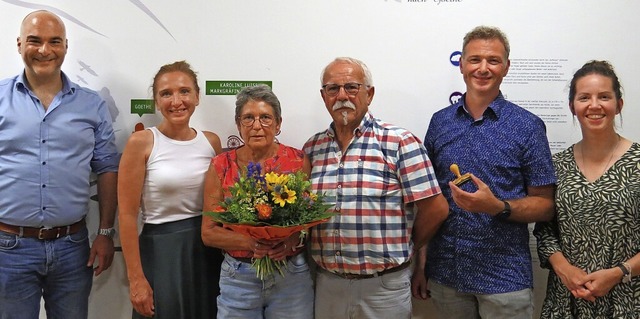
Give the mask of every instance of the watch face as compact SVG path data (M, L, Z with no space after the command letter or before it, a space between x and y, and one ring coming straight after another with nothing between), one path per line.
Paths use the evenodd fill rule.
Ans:
M495 216L499 219L507 219L511 214L511 208L510 204L506 201L503 201L504 205L504 209Z
M496 216L500 219L506 219L511 216L511 211L509 210L503 210Z

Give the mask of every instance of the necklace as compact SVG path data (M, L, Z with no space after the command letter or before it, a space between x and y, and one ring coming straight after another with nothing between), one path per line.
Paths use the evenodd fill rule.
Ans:
M616 134L618 138L617 137L616 143L611 151L611 154L609 159L605 165L604 166L599 176L602 176L606 171L614 156L615 152L617 149L620 142L621 138L619 134ZM586 164L584 154L584 145L585 144L581 143L581 157L585 172L586 174Z

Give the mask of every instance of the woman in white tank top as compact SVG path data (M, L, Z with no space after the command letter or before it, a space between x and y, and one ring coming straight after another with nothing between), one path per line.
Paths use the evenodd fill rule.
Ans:
M153 100L163 116L161 123L155 127L133 133L124 150L120 164L118 188L119 220L122 245L130 287L130 299L134 309L132 318L152 317L157 318L215 318L216 311L214 299L218 292L219 269L222 258L220 251L203 246L200 234L204 175L213 156L221 152L220 138L214 133L197 131L189 126L189 121L199 102L199 89L196 76L185 61L179 61L162 67L155 77L153 84ZM138 238L138 214L142 214L143 230Z

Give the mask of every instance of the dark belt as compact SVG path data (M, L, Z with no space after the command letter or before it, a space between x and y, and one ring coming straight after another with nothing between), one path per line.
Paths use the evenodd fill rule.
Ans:
M37 238L41 240L46 240L55 239L76 233L82 229L85 225L85 218L71 225L48 228L24 227L5 224L0 222L0 231L24 237Z
M342 278L352 280L370 279L371 278L378 277L397 272L405 269L410 266L410 262L408 261L398 266L384 270L373 274L361 274L341 273L337 273L328 271L323 269L323 271Z
M230 256L232 257L236 260L243 263L249 263L249 264L253 263L254 259L249 257L236 257Z
M253 263L255 259L250 257L234 257L230 255L229 256L240 262L245 263L251 264ZM297 254L289 256L288 255L286 259L288 260L300 254L302 252L298 252Z

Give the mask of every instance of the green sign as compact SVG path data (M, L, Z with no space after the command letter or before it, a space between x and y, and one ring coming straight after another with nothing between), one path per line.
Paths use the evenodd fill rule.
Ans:
M141 117L144 114L155 114L155 109L153 100L149 99L131 99L131 114L137 114Z
M260 84L265 84L272 87L272 81L206 81L206 95L236 95L242 88L250 86L254 86Z

